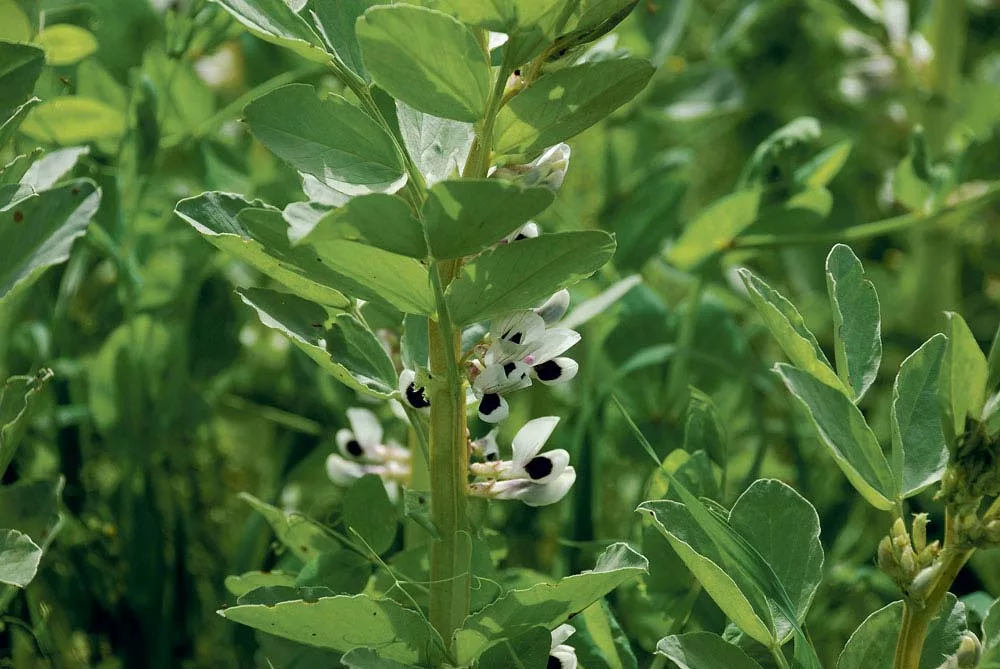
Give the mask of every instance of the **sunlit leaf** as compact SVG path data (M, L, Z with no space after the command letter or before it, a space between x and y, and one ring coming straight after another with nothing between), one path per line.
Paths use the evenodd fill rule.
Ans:
M882 355L881 330L881 318L878 298L873 284L866 278L861 263L850 248L838 243L829 253L826 263L827 287L833 313L835 350L837 370L845 386L853 389L855 402L860 400L876 378Z
M892 418L892 463L897 486L903 499L911 496L940 480L948 461L948 450L944 436L939 388L941 367L948 340L943 334L936 334L902 362L894 385L891 414Z
M369 9L357 23L357 35L360 42L365 66L374 81L393 96L415 109L438 117L470 122L477 121L484 115L490 90L490 72L488 60L470 29L447 14L416 6L394 5Z

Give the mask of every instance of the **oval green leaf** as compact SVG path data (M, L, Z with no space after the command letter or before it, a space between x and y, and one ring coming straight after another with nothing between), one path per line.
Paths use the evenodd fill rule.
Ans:
M356 185L379 186L399 180L405 171L391 136L373 119L342 97L334 95L321 101L312 85L292 84L272 91L251 102L244 111L251 132L276 155L298 170L314 177L330 187L336 188L343 183Z
M901 364L893 389L891 413L892 447L892 463L897 487L902 498L910 497L940 480L948 461L948 450L944 435L939 388L941 366L948 340L940 333L933 336Z
M862 264L849 247L843 244L836 244L831 250L826 261L826 275L828 292L833 314L836 364L839 375L845 386L852 389L855 402L860 400L876 378L882 354L880 308L874 285L866 278Z
M654 70L646 60L627 58L587 63L566 68L540 78L524 91L515 96L501 111L497 118L494 135L495 152L500 156L532 155L578 134L612 113L644 89Z
M394 97L417 110L443 118L471 122L478 121L484 116L491 83L489 61L469 28L449 15L425 8L405 5L375 7L367 11L357 23L357 34L362 50L364 65L374 81Z
M579 231L544 235L531 239L526 239L503 245L482 255L474 261L464 266L461 275L448 287L447 300L454 325L460 326L495 316L505 312L533 306L561 288L577 282L590 275L606 263L614 253L615 245L613 236L599 231Z
M784 382L789 391L797 398L812 420L820 440L828 449L836 462L851 483L866 500L878 509L890 510L897 495L893 474L877 440L860 411L843 393L817 379L808 373L779 362L774 369Z

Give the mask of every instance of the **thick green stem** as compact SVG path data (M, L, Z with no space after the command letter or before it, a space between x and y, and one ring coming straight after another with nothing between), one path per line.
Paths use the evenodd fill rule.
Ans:
M439 303L439 319L429 323L430 383L430 460L431 518L442 538L433 543L431 554L430 621L448 645L454 632L461 627L469 611L470 582L469 575L469 539L466 526L466 494L468 478L465 391L456 362L460 355L460 332L452 328L442 299ZM455 269L453 263L445 263L431 270L439 272L436 288L449 281Z
M904 600L903 618L897 643L893 669L919 669L922 652L930 622L937 615L946 595L955 579L974 551L970 549L953 552L945 558L939 576L926 599L918 606L908 600Z

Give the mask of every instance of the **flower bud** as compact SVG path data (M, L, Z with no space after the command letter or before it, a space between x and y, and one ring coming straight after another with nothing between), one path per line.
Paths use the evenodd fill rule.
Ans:
M895 540L905 538L907 543L909 543L909 539L904 520L901 518L897 518L893 524L891 530L891 534Z
M878 547L877 558L879 567L884 571L889 572L896 568L896 560L892 545L891 539L887 536L881 540Z
M908 578L912 578L916 571L916 563L915 556L911 547L907 545L902 551L900 555L899 562L904 574Z
M960 644L955 656L957 660L958 667L963 668L971 668L976 667L979 663L981 652L981 642L975 634L967 630L963 634Z
M935 565L921 570L914 576L910 587L908 590L909 594L912 598L920 600L924 598L929 591L935 577L939 570Z
M927 513L915 514L912 526L912 536L913 548L916 553L921 553L926 546L926 529L929 521Z
M1000 519L990 520L985 526L984 529L986 540L991 543L1000 543Z

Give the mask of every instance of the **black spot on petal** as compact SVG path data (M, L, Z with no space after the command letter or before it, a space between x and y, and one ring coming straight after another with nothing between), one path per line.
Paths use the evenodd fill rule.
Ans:
M542 456L536 456L525 465L525 470L533 480L537 480L549 475L553 469L552 461L548 457Z
M407 401L411 406L418 409L422 409L430 406L430 403L425 394L425 390L423 387L417 388L414 383L410 383L407 387L405 393Z
M552 381L562 377L562 368L554 361L547 361L533 367L534 370L539 379L543 381Z
M486 455L486 460L492 462L497 460L498 458L498 454L494 452L491 452Z
M515 236L514 241L518 241L523 240L528 238L527 236L522 233L519 233Z
M560 659L555 656L550 655L547 662L546 669L562 669L562 663Z
M510 341L516 344L521 344L522 339L522 335L523 336L521 332L517 332L512 336L510 337Z
M360 444L355 438L346 443L346 449L349 454L354 457L360 457L364 453L363 449Z
M507 362L509 363L504 364L503 369L506 376L510 377L511 373L516 369L516 364L512 362Z
M501 399L499 395L494 393L486 393L482 398L479 405L479 412L484 415L489 415L501 407Z

